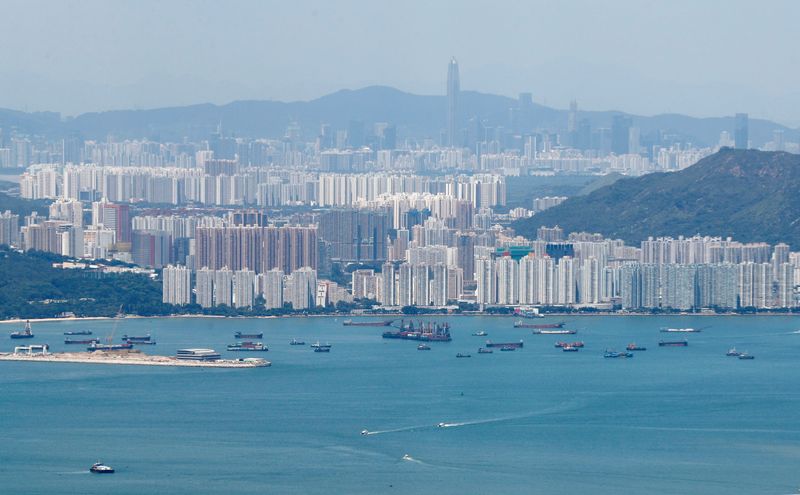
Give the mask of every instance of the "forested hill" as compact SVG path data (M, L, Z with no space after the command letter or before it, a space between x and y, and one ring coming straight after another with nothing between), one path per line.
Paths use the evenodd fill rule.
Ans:
M560 205L532 217L514 222L518 234L534 237L538 226L560 225L567 232L578 231L599 232L608 237L619 238L631 243L637 243L649 236L707 235L730 236L744 242L786 242L796 249L800 246L800 155L725 148L680 172L650 174L642 177L622 179L585 195L571 198Z

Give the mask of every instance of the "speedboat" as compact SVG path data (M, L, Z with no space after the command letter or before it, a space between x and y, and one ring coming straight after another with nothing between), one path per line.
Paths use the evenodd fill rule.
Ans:
M293 338L290 342L290 345L298 346L305 345L305 342Z
M456 356L458 358L469 358L472 356L469 354L458 353Z
M488 334L487 332L483 331L478 331L474 333L473 332L472 336L487 336Z
M408 454L403 454L405 455L401 458L404 460L408 461L412 461L414 459Z
M446 427L447 426L446 423L441 422L437 424L437 427L442 428Z
M562 347L562 351L565 352L578 352L579 350L579 348L574 346L568 346L570 345Z
M420 344L417 346L417 350L431 350L431 347L428 345L424 344Z
M493 353L494 352L490 349L484 348L482 347L478 349L478 353L481 354Z
M746 352L744 353L739 354L738 359L743 360L750 360L755 359L755 356L747 353Z
M91 465L90 472L100 474L111 474L116 471L110 466L104 464L100 462Z
M737 351L735 347L732 347L726 352L726 356L737 357L741 356L742 353L738 351Z
M369 433L369 431L365 429L361 431L361 435L368 435Z

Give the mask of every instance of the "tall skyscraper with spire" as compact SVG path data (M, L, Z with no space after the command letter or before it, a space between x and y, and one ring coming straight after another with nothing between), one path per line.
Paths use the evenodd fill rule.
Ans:
M447 146L454 146L458 145L457 132L458 103L460 88L458 61L453 56L448 66L447 91L447 101L448 105L447 112Z

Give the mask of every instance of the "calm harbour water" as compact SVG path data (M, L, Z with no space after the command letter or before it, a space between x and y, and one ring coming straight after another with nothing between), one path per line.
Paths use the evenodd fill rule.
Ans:
M418 352L414 342L380 339L381 328L343 327L340 319L167 319L34 323L35 343L49 343L54 351L82 346L63 346L63 331L90 329L97 336L131 334L151 333L158 345L142 347L145 353L171 354L179 347L210 347L222 351L237 331L263 331L268 353L238 353L237 357L265 357L274 363L271 368L228 370L74 364L0 362L0 492L20 494L262 493L347 494L401 493L608 494L616 493L794 494L800 486L800 332L800 321L792 317L683 317L565 317L569 327L580 329L575 336L534 336L528 330L512 328L511 318L451 317L453 343L431 343L432 351ZM659 348L660 326L709 326L701 334L687 334L688 348ZM493 341L525 341L524 350L477 355L476 350L487 339L470 334L485 329ZM604 348L622 349L632 340L649 348L632 359L602 359ZM288 346L291 338L332 343L331 354L315 353L307 346ZM578 353L564 353L552 346L558 340L583 340L587 346ZM116 475L88 475L87 468L99 459L117 468ZM750 362L724 356L732 345L757 356ZM10 351L15 343L3 335L0 350ZM22 325L0 325L5 335ZM472 353L471 359L455 359L457 352Z

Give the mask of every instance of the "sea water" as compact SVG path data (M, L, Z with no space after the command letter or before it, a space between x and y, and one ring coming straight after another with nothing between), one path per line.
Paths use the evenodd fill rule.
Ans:
M49 343L52 351L82 351L83 345L64 346L62 332L89 329L100 338L151 333L157 345L140 347L145 353L171 354L183 347L210 347L229 357L265 357L274 366L256 369L207 369L55 363L0 362L0 493L140 494L144 493L331 494L417 493L454 494L616 494L620 493L765 494L796 493L800 483L800 325L794 317L675 317L562 317L578 335L532 335L529 329L513 329L513 318L467 317L436 318L451 323L453 342L431 343L432 351L417 351L415 342L381 339L383 328L342 326L342 319L143 319L33 323L34 343ZM226 353L235 332L263 332L267 353ZM476 353L486 341L525 341L524 348L512 352ZM604 349L622 350L631 341L648 348L631 359L603 359ZM553 346L558 340L583 340L587 346L576 353L565 353ZM91 475L87 467L99 460L115 467L115 475ZM663 334L659 327L709 327L697 334ZM724 356L732 345L757 357L750 362ZM687 348L659 348L658 340L688 339ZM332 343L331 353L312 353L311 342ZM0 337L2 352L27 343ZM289 346L290 339L305 340L307 346ZM489 332L488 338L470 336L479 329ZM4 334L22 325L1 325ZM473 357L457 359L459 351Z

